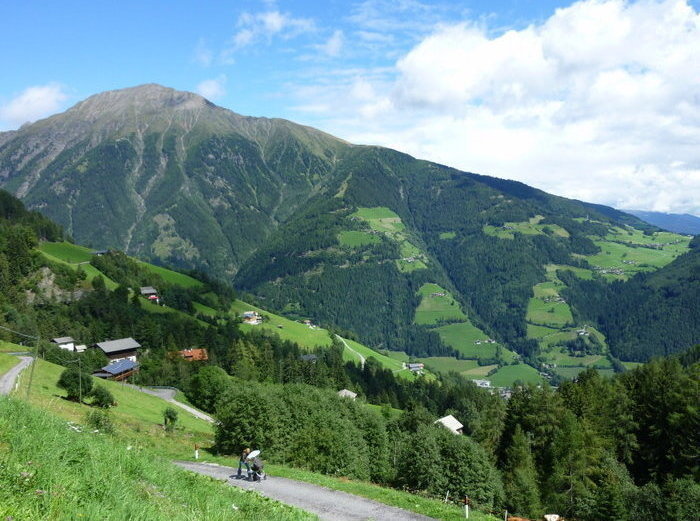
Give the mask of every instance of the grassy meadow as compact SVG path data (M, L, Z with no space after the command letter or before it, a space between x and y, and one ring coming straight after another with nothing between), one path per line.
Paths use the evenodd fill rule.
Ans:
M14 356L4 353L0 353L0 375L4 374L15 366L19 363L20 359Z
M462 321L468 320L467 316L462 312L459 304L448 291L436 284L426 283L419 289L418 293L421 297L421 301L415 312L414 323L421 325L428 325L437 324L443 321L457 320Z
M544 381L536 369L526 364L520 363L522 364L503 366L497 372L487 378L492 382L492 386L501 387L506 387L511 386L514 382L519 380L523 382L536 384L541 383Z
M117 437L72 427L65 421L16 399L0 397L0 489L0 519L30 521L51 520L62 521L89 520L180 521L199 519L221 521L233 519L260 520L273 519L295 521L309 520L317 518L295 508L265 498L254 492L243 491L223 484L215 480L181 470L141 445L134 445Z

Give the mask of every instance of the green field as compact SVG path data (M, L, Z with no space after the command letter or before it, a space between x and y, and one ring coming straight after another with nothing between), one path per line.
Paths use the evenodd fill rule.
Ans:
M538 339L550 336L559 332L560 330L544 326L536 325L527 323L527 338L531 338Z
M482 341L488 339L488 336L469 322L463 322L438 327L434 329L440 336L444 342L458 351L468 358L478 359L491 358L495 358L497 347L501 344L486 343L476 344L475 341ZM515 355L514 353L502 347L502 358L506 361L512 361Z
M203 283L185 274L181 273L162 267L137 260L138 264L151 272L160 276L165 282L186 288L193 288L202 287Z
M557 237L568 238L570 235L567 230L556 224L540 224L545 217L538 215L531 218L526 222L507 222L502 226L485 225L482 232L492 236L504 239L514 239L516 233L527 235L551 235Z
M362 231L341 231L338 236L338 239L341 245L353 248L353 247L357 247L374 244L381 242L379 237L377 235Z
M566 270L570 271L578 277L582 279L589 280L593 279L593 271L588 269L565 265L548 264L545 267L548 277L552 279L556 278L556 270ZM552 277L549 277L551 273Z
M3 353L0 353L0 375L3 375L13 367L18 364L20 360L18 357Z
M539 374L537 370L530 366L525 364L519 364L515 365L510 365L500 368L497 372L488 377L494 387L509 387L517 380L527 383L542 383L543 379Z
M456 232L452 231L448 232L443 232L439 234L439 238L442 239L446 240L453 239L456 237Z
M526 317L527 321L534 324L547 326L553 328L561 328L565 326L573 324L573 317L569 305L564 302L557 302L553 300L548 302L540 298L535 297L529 299Z
M429 283L423 285L417 293L421 296L421 301L415 312L414 323L421 325L439 324L441 321L458 320L468 321L467 316L463 313L458 303L449 292L436 284Z
M66 242L41 242L38 247L39 250L58 259L66 262L76 264L74 263L90 262L92 257L91 250L85 247Z
M403 232L405 229L400 217L393 211L385 207L376 207L372 208L360 208L350 217L355 217L363 220L369 223L370 227L374 230L391 234Z
M448 373L454 371L467 378L472 379L486 379L489 372L497 367L496 365L489 365L479 366L477 360L462 360L449 357L426 357L418 360L425 363L427 368L434 372Z
M0 340L0 353L17 352L24 352L29 351L33 349L33 343L29 347L5 341Z
M612 227L604 239L592 237L593 241L601 250L598 254L586 256L586 260L601 271L612 270L622 270L624 274L610 273L605 274L607 279L626 279L638 272L651 271L662 267L674 260L678 256L688 251L688 246L691 238L686 236L667 232L657 232L647 236L641 231L630 227L624 228Z

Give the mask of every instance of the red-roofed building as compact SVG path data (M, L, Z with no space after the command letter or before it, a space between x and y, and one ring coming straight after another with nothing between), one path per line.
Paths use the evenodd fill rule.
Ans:
M188 361L204 361L208 360L208 353L206 349L202 348L200 349L186 349L179 352L184 359Z

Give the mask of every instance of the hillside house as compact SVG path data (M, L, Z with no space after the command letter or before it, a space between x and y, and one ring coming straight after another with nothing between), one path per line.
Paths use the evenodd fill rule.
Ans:
M492 385L490 380L482 379L475 379L471 381L473 381L477 387L484 388L490 388L493 386Z
M105 255L109 253L109 250L96 250L91 252L91 255L100 256Z
M409 363L405 365L410 371L414 372L418 372L422 371L425 367L423 363Z
M142 346L137 342L132 337L121 339L101 342L94 344L91 348L100 349L109 359L111 364L126 359L136 363L137 351Z
M124 359L115 363L111 363L97 371L93 372L93 376L104 379L119 381L123 381L138 371L139 364L133 360Z
M59 337L51 339L51 343L55 344L62 349L70 351L75 351L75 340L71 337Z
M208 360L208 351L204 347L200 349L187 349L179 351L180 355L187 361L204 361Z
M148 286L144 287L140 287L140 294L149 300L153 301L157 303L159 302L159 297L158 292L155 288Z
M463 434L463 426L453 415L449 415L435 421L434 424L439 424L446 428L453 433L457 435Z
M347 389L343 389L337 393L339 397L352 399L353 401L357 398L357 393L355 393Z
M255 311L246 311L241 315L243 323L251 325L257 325L262 323L262 316Z

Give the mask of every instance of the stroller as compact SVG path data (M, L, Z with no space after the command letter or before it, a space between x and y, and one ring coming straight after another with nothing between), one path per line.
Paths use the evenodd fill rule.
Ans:
M247 460L251 465L249 474L249 478L253 481L259 481L268 479L264 470L264 464L263 460L259 457L260 451L258 450L255 451L251 452L247 459Z

